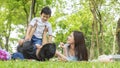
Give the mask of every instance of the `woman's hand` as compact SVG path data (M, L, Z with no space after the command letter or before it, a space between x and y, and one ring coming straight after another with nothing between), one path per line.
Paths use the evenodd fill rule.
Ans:
M63 48L64 50L65 46L63 42L62 42L60 42L59 47Z
M63 61L67 61L67 57L62 54L58 51L56 50L55 56L59 57L57 58Z

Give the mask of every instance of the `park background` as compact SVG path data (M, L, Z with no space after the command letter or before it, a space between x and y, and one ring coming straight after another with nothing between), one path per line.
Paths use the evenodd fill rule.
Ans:
M88 51L89 56L89 60L91 60L95 59L99 56L105 54L107 55L112 54L120 54L120 0L4 0L0 0L0 48L4 49L12 53L15 51L15 48L19 39L24 37L26 32L27 27L32 18L41 16L40 15L40 11L43 7L48 6L50 7L52 11L52 15L49 21L52 25L53 31L53 39L52 41L59 45L59 42L64 42L64 44L66 40L68 35L73 31L76 30L82 31L84 33L85 37L86 44Z

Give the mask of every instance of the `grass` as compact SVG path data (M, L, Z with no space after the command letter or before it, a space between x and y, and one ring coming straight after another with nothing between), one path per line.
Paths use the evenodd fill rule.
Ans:
M109 62L105 63L101 62L68 62L54 61L47 61L43 62L35 61L24 61L26 60L23 61L19 60L15 61L11 60L9 61L0 61L0 68L119 68L120 64L119 62Z

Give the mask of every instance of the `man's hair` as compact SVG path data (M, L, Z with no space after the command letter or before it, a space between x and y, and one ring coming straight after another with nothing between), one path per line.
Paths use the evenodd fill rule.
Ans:
M45 7L41 10L41 15L43 13L47 15L50 15L51 17L51 9L47 6Z
M40 60L43 61L48 60L54 56L56 51L56 47L55 43L48 43L44 45L43 46L40 51L38 55Z

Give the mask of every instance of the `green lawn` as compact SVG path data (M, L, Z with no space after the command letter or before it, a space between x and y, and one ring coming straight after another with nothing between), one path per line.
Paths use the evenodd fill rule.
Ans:
M47 61L43 62L33 61L22 61L19 60L15 61L0 61L0 68L119 68L120 67L120 63L118 62L110 62L106 63L100 62L67 62L53 61Z

